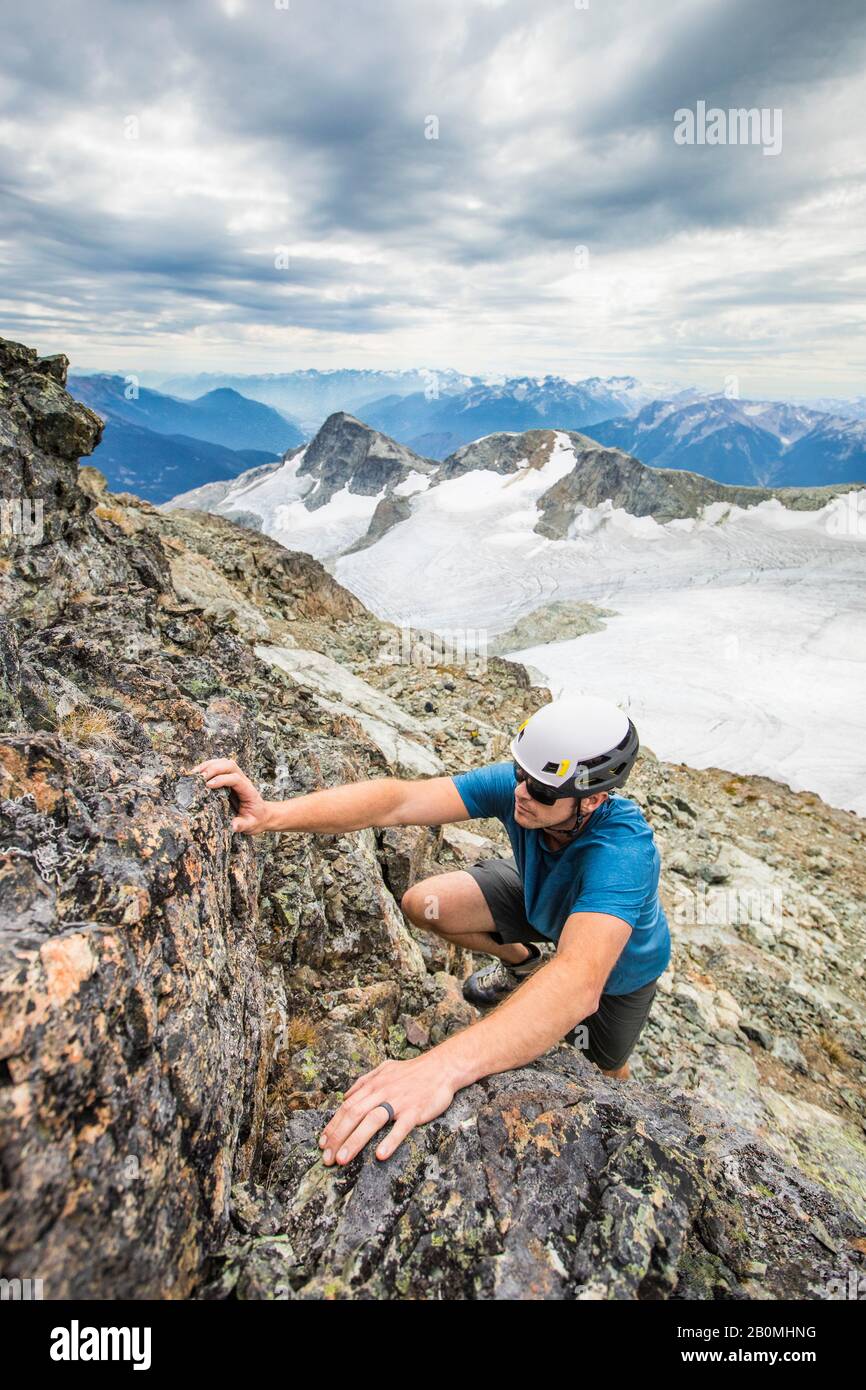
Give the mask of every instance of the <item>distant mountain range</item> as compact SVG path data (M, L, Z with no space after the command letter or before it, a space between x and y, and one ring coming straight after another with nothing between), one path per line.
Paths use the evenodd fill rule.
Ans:
M498 384L475 384L459 392L443 393L433 398L419 392L402 398L388 397L367 404L363 417L370 424L432 458L443 459L462 445L495 432L518 432L538 428L586 429L596 422L628 414L651 398L651 392L633 377L591 378L575 383L553 376L542 378L512 378Z
M866 480L866 420L827 416L821 419L812 430L802 436L786 450L772 480L779 486L790 486L834 483Z
M191 396L213 387L236 389L251 398L269 403L288 413L308 435L314 434L328 416L340 410L357 416L418 452L439 460L461 445L489 432L540 427L582 428L594 422L631 412L659 395L677 396L679 387L647 386L633 377L589 378L575 383L556 376L485 379L446 370L421 369L403 372L355 371L310 371L254 376L207 374L167 377L161 388L180 396Z
M208 473L208 454L200 449L190 461L180 445L173 464L163 443L153 442L154 467L164 479L150 488L147 459L148 436L117 429L117 425L212 443L233 452L256 449L255 463L296 450L335 414L356 419L431 464L451 457L465 445L496 435L546 428L581 432L655 467L688 470L731 486L817 486L866 480L866 419L861 418L864 398L832 403L836 413L818 409L815 403L765 402L702 394L688 387L648 385L629 375L571 382L554 375L486 381L452 372L309 371L251 377L206 375L170 378L165 384L178 391L196 390L206 383L220 383L190 399L143 387L129 400L123 376L81 376L70 379L73 391L112 424L113 468L126 468L148 500L163 501L166 477L177 477L176 493L241 474L251 460L213 455L214 469ZM116 472L111 485L134 487ZM105 449L104 443L93 458L98 468Z
M814 410L822 413L854 419L866 419L866 396L860 395L852 398L822 397L810 399L802 403Z
M267 403L284 412L296 422L307 436L313 435L328 415L340 410L352 413L366 413L365 408L370 402L386 398L393 400L416 393L459 393L481 383L481 379L453 371L421 368L401 371L340 369L321 371L313 369L282 373L247 375L224 373L207 373L169 376L160 380L160 389L181 397L194 397L214 389L234 389L248 398Z
M71 378L70 390L107 422L103 438L92 457L93 464L104 473L112 490L130 491L153 502L162 502L179 490L214 480L233 478L252 465L281 457L286 450L304 441L304 436L293 422L272 407L247 398L232 389L215 389L189 402L143 387L131 391L123 376L96 375Z
M592 436L601 442L615 446L654 466L692 470L725 483L768 486L814 486L866 481L866 421L831 416L807 407L777 402L757 402L718 395L680 401L654 401L629 417L607 419L592 426Z
M70 378L76 396L105 418L119 420L163 434L182 434L235 450L250 449L265 450L281 454L306 438L294 422L277 410L229 388L211 390L193 400L185 400L140 386L129 397L125 377L97 375Z

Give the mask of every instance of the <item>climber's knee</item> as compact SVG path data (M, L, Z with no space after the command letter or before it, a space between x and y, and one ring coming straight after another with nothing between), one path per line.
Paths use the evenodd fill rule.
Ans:
M400 900L401 909L413 924L435 931L438 925L437 896L433 889L431 880L422 880L406 889Z

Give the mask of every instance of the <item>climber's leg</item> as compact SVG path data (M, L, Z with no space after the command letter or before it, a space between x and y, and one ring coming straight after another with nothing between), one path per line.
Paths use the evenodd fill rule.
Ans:
M531 951L518 938L519 932L505 932L506 940L498 927L503 918L495 918L489 902L491 888L484 893L473 871L457 870L435 875L411 885L401 899L402 910L412 923L474 953L487 953L511 964L519 964L530 957ZM529 924L525 923L525 940L543 940ZM499 886L498 896L502 899L514 890L510 884ZM520 894L520 908L522 912L522 888Z
M603 993L596 1013L587 1017L578 1028L568 1035L568 1039L584 1050L588 1059L597 1065L603 1074L614 1079L628 1079L630 1073L628 1059L636 1044L648 1016L657 988L657 979L630 993L621 995ZM584 1043L578 1042L578 1035L585 1039Z
M627 1061L623 1066L615 1070L607 1070L601 1068L604 1075L616 1079L627 1079L630 1075L630 1071Z

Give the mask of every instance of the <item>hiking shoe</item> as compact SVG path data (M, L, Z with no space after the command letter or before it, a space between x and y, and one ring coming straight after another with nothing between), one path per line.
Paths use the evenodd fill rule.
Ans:
M535 943L526 943L535 953L516 966L499 960L473 973L463 982L462 993L467 1001L479 1007L496 1005L548 960L548 952Z

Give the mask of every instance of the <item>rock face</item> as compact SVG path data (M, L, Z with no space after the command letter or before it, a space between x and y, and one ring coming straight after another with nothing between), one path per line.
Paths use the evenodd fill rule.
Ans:
M494 656L481 670L400 651L400 633L373 617L314 560L220 517L190 510L165 513L128 494L110 495L99 472L74 461L98 439L99 422L64 391L65 363L0 341L0 461L5 497L43 501L44 534L5 534L0 557L0 1175L0 1277L42 1277L46 1297L485 1298L830 1297L865 1260L863 828L857 818L770 782L661 764L645 748L629 788L655 826L675 951L626 1083L607 1080L564 1042L531 1065L461 1090L451 1108L382 1165L367 1151L342 1171L323 1168L315 1139L357 1076L388 1058L412 1057L475 1019L460 984L475 964L465 952L407 923L398 905L408 883L505 849L499 824L366 830L342 836L232 836L228 796L207 790L191 769L207 756L233 756L271 800L361 778L407 774L409 755L450 771L507 756L507 733L544 700L520 667ZM739 914L750 892L760 906Z
M169 550L79 484L76 460L98 437L98 422L63 391L65 367L2 345L3 486L10 492L43 500L47 527L41 544L7 543L2 563L5 722L0 747L0 883L3 1188L0 1211L4 1274L44 1277L46 1297L181 1296L194 1288L203 1248L222 1227L233 1173L248 1167L261 1126L269 1028L256 945L258 871L251 845L232 847L225 807L209 800L188 770L197 751L237 747L239 757L253 758L256 735L247 707L232 695L250 661L247 647L172 592Z
M306 1299L819 1299L834 1296L855 1266L858 1224L820 1190L699 1102L680 1096L667 1103L642 1086L611 1088L589 1064L563 1051L550 1059L459 1092L446 1116L416 1132L387 1163L363 1153L337 1174L326 1174L318 1160L317 1136L326 1115L304 1110L290 1116L266 1186L245 1184L235 1191L235 1234L218 1261L208 1292L215 1297Z
M48 539L60 539L68 531L74 531L87 507L77 487L77 462L80 456L89 454L101 439L102 421L84 405L72 401L63 390L68 362L64 356L40 358L34 350L0 339L0 495L6 504L28 499L41 503L44 535Z
M316 486L303 500L310 510L326 504L337 491L345 487L357 494L374 496L384 489L391 490L406 480L413 471L425 475L431 472L435 465L389 437L381 434L345 412L337 412L329 417L306 448L298 471L300 475L312 475L316 480Z

